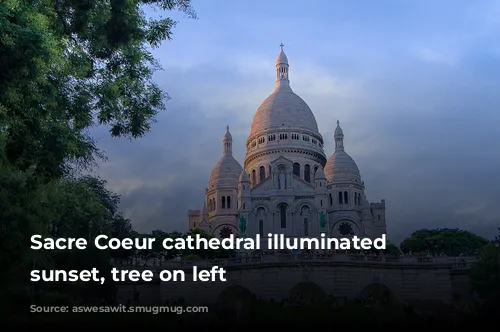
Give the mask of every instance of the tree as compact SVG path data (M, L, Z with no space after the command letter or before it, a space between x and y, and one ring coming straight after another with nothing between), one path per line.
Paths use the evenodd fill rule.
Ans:
M96 235L103 234L110 235L113 221L113 212L116 207L108 204L114 198L105 196L96 195L96 190L105 184L92 178L92 186L87 178L63 178L40 184L32 172L23 172L8 166L0 168L0 199L3 207L0 211L0 220L2 220L2 230L0 234L0 263L2 267L0 271L2 299L11 302L14 297L22 302L29 299L26 293L26 279L32 269L60 269L64 270L97 268L105 274L110 268L110 253L106 251L98 251L90 244L86 250L58 250L54 251L42 250L30 250L30 237L36 233L45 237L66 237L85 238L91 244ZM66 298L78 297L83 301L105 297L109 300L113 299L113 294L109 284L104 285L72 283L64 287ZM30 285L32 302L43 303L50 294L60 294L62 287L57 283L38 283ZM39 299L35 294L45 294L45 299ZM102 195L107 193L103 190Z
M500 302L500 235L496 235L495 240L487 244L480 252L478 256L478 260L471 269L470 275L474 288L479 294L481 298L486 299L486 310L497 308ZM498 229L500 232L500 227Z
M163 40L170 39L175 22L171 18L147 19L143 10L144 6L157 7L163 10L181 10L191 17L196 17L189 0L48 0L26 1L7 0L0 4L0 131L5 134L5 151L7 159L23 171L35 163L37 173L52 177L66 174L77 165L89 165L100 155L93 139L87 132L88 128L97 124L110 126L111 136L137 138L147 133L158 112L164 109L164 100L169 97L152 81L153 72L161 68L149 50L159 45Z
M216 250L206 249L208 250L203 249L195 249L191 250L191 249L184 250L179 254L184 258L188 258L193 259L193 257L199 257L202 259L227 258L234 254L234 250L228 250L221 248ZM207 233L200 229L194 229L187 233L182 237L186 238L188 236L196 237L194 236L198 235L201 237L209 240L210 239L215 238L215 236Z
M456 229L435 229L433 230L425 229L414 231L411 236L403 241L400 246L402 252L406 254L410 252L415 253L424 253L429 252L435 254L444 253L451 256L457 256L462 253L465 254L475 254L489 242L487 240L479 236L468 231Z
M98 234L124 236L133 235L130 224L118 211L118 197L106 189L104 181L88 176L82 177L81 173L104 156L87 130L94 125L108 126L113 137L138 138L147 133L158 112L164 109L164 101L169 98L152 80L153 73L160 68L150 51L164 40L170 39L175 22L169 18L147 19L142 8L154 5L164 11L181 10L191 17L196 17L188 0L38 0L28 1L6 0L0 3L0 264L0 298L11 308L15 306L14 296L24 309L27 297L26 289L31 289L31 300L35 299L35 294L48 294L61 293L68 298L77 298L90 303L107 294L98 284L73 284L63 288L56 284L37 284L35 288L25 280L33 266L65 269L108 268L112 252L92 250L57 252L31 251L28 244L32 234L56 237L84 237L91 241Z
M388 244L387 244L386 248L383 252L385 253L383 254L394 256L398 256L401 254L401 250L395 245L391 243L390 243Z

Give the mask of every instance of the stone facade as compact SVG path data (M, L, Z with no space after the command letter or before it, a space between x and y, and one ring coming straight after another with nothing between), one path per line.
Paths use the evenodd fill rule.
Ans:
M327 160L323 148L323 138L319 132L315 117L309 107L290 87L288 59L282 48L276 62L276 86L274 91L261 105L255 115L246 145L246 155L243 168L232 156L233 141L228 127L223 139L223 155L212 170L206 193L206 199L201 210L189 210L188 215L189 230L200 228L221 238L234 234L253 237L257 234L281 233L291 237L309 236L314 237L324 233L332 237L345 237L354 235L374 238L386 233L385 201L370 204L365 195L365 187L357 165L344 149L344 135L338 120L335 132L335 153Z

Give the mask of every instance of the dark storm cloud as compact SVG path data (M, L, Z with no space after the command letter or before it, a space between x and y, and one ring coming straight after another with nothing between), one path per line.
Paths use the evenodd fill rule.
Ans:
M387 200L389 233L396 242L413 230L424 227L462 227L489 236L498 218L497 200L500 196L500 178L496 173L500 164L498 118L494 111L500 103L483 93L486 98L476 98L477 94L458 91L430 98L425 90L412 94L403 92L410 84L417 87L424 82L413 81L401 85L373 86L379 97L367 92L362 100L355 98L337 102L337 106L359 108L358 113L344 115L339 111L328 115L328 96L303 95L306 100L320 100L318 123L334 123L337 118L348 118L342 124L344 130L347 150L357 161L366 185L369 199L378 201L383 198ZM132 142L102 138L99 144L108 152L109 162L101 166L100 172L115 190L122 194L122 208L140 230L160 229L186 231L187 209L200 209L204 199L204 193L211 169L222 153L221 138L227 124L236 123L233 132L235 156L241 163L244 156L244 143L253 116L240 117L241 113L250 115L266 95L256 97L253 108L232 110L230 104L211 102L211 98L219 98L192 87L196 74L182 70L182 75L170 69L171 80L158 78L164 88L175 81L174 99L168 103L169 110L159 115L159 121L147 137ZM231 67L224 72L217 68L212 74L206 66L202 76L221 82L241 82L241 77ZM326 154L332 153L331 125L325 126ZM227 85L226 93L231 93L231 86Z
M110 188L122 195L122 209L140 231L158 229L185 231L187 227L187 210L201 208L210 171L223 152L221 140L226 125L230 125L234 141L234 153L237 160L243 162L246 140L254 113L261 102L273 89L275 51L268 50L276 38L260 31L278 30L290 39L290 46L284 46L291 64L291 83L294 90L311 106L325 140L325 153L329 156L333 152L332 134L338 118L344 131L346 148L361 169L369 201L386 199L389 235L396 243L414 230L425 227L460 227L490 237L495 234L500 214L500 99L499 92L500 62L499 27L495 20L484 19L494 11L484 4L479 11L453 6L455 22L442 23L442 19L430 20L424 29L417 29L428 10L414 2L416 16L411 19L392 13L390 22L381 19L385 12L373 11L372 22L386 22L374 26L356 18L355 11L337 7L335 12L352 18L339 25L322 19L322 13L310 13L320 21L310 19L306 31L336 31L335 46L320 42L321 36L308 33L307 38L299 33L292 37L293 24L282 20L278 29L272 17L261 19L256 31L244 28L253 18L251 7L240 13L236 4L231 5L231 18L240 24L228 28L218 12L200 3L198 10L201 19L190 25L183 22L176 34L176 39L156 53L166 70L156 75L156 81L173 97L147 137L132 142L110 139L103 128L96 131L100 147L107 151L109 162L103 164L98 172L109 182ZM294 8L279 8L281 17L292 16ZM463 27L476 22L471 32ZM258 33L258 41L252 35Z

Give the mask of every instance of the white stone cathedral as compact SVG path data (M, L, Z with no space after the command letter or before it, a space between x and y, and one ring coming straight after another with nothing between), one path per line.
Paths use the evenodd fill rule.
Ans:
M258 234L266 238L268 233L277 233L292 237L315 237L323 233L330 237L348 237L354 235L374 238L386 233L385 200L378 203L368 203L365 194L365 186L356 163L345 151L343 132L338 122L334 133L335 151L327 161L323 148L323 139L319 131L315 117L308 105L291 89L289 82L289 63L282 46L276 61L276 86L271 95L264 100L254 117L246 144L246 155L243 168L232 155L233 141L228 127L223 139L223 154L212 170L206 192L206 199L201 210L189 210L189 230L199 228L222 239L231 235L253 237Z

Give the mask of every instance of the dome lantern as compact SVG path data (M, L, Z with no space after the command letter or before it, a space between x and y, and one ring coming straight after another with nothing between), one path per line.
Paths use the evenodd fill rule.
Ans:
M276 60L276 74L277 84L279 84L283 83L288 84L289 82L289 66L287 57L283 50L284 44L282 43L280 44L281 50Z
M343 140L344 136L344 135L339 123L339 120L337 120L337 126L334 133L335 149L336 150L343 150L344 148Z
M225 155L230 154L228 155L232 155L232 136L230 132L229 131L229 126L227 125L225 134L222 141L223 143L223 154Z

